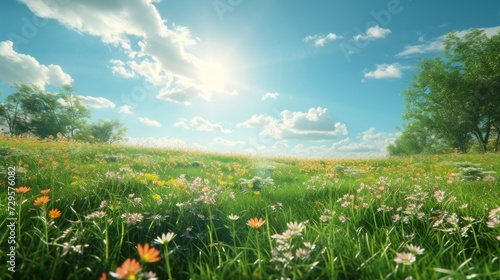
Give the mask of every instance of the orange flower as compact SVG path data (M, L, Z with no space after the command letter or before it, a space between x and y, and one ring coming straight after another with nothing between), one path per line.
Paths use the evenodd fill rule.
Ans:
M101 280L107 280L107 275L104 271L101 275L102 276L98 279Z
M124 261L124 262L121 266L116 269L115 277L119 279L136 279L136 275L140 272L141 267L139 263L134 259L129 258Z
M50 200L51 199L47 196L42 196L40 198L39 196L36 200L35 199L34 206L39 206L43 204L47 204Z
M14 190L18 193L19 193L23 194L28 192L32 189L31 188L23 186L17 188Z
M49 189L44 189L46 190L41 190L40 192L45 195L49 193L50 193L51 190Z
M156 262L160 260L160 252L155 248L150 248L150 245L147 243L143 246L139 244L137 245L139 254L142 260L146 262Z
M57 209L51 209L48 214L51 219L56 219L60 217L61 216L61 212Z
M253 218L247 221L247 225L253 228L259 229L258 228L265 224L265 220L264 220L261 218Z

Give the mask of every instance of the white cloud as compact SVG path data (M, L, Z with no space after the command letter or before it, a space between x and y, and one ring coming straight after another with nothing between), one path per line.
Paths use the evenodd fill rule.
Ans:
M130 115L134 113L131 111L131 107L128 105L123 105L122 107L121 105L118 112L123 114Z
M112 65L111 67L113 75L121 76L127 78L132 78L136 76L135 73L127 69L126 70L125 64L123 61L115 59L113 59L109 61Z
M221 124L217 123L212 123L209 121L199 116L192 118L190 123L191 127L197 130L202 131L209 131L207 132L215 131L219 131L223 133L229 133L232 131L231 130L223 128Z
M237 127L255 128L264 127L268 126L272 124L274 125L278 125L279 121L270 116L260 115L253 115L250 119L244 122L237 124Z
M276 99L279 95L279 93L277 93L267 92L267 93L263 95L261 100L263 101L267 99Z
M377 25L376 25L367 29L367 30L365 35L359 34L355 36L354 35L354 40L372 40L385 38L387 35L391 34L391 30L382 28Z
M341 36L339 36L333 33L329 33L325 36L318 34L314 35L310 35L306 36L303 40L306 42L308 42L312 41L315 47L323 47L327 42L336 40L344 38Z
M59 5L50 0L31 1L27 0L21 0L34 13L39 17L54 19L71 29L81 33L97 36L105 43L120 47L128 55L129 61L111 60L111 71L116 75L128 78L139 76L143 77L152 84L162 86L157 98L190 106L192 99L199 97L209 101L214 91L200 76L200 72L205 64L203 60L189 52L188 49L196 45L198 39L193 39L188 28L178 25L166 26L166 19L162 18L155 5L158 1L151 0L137 1L97 1L73 0L71 4ZM231 95L237 91L224 89L220 91ZM137 45L131 43L131 38L138 41Z
M182 120L180 121L179 121L173 124L174 128L175 127L186 129L189 129L189 125L185 122L187 121Z
M161 127L161 125L158 121L152 120L146 117L138 117L138 119L139 121L147 126L160 127Z
M398 63L395 63L391 64L377 64L375 70L366 72L364 73L364 77L367 78L383 79L392 78L401 78L402 76L402 71L411 68L410 66L404 66Z
M234 141L225 139L218 137L219 138L214 138L209 144L209 145L214 146L233 147L236 147L245 145L247 143L244 141Z
M47 66L41 64L33 57L29 55L17 53L13 48L13 41L6 41L0 42L0 79L6 83L11 85L22 82L28 84L34 84L44 90L47 84L60 86L66 84L71 84L73 81L69 74L65 73L60 66L51 64Z
M289 139L310 140L317 141L333 139L336 135L343 135L347 134L347 129L346 125L339 122L334 123L331 119L326 108L317 107L319 108L311 108L306 112L292 112L286 109L280 113L281 119L276 119L270 116L258 115L254 115L248 120L237 125L237 127L258 128L262 128L260 135L264 137L270 137L276 139Z
M386 155L387 151L386 149L388 145L393 143L401 133L389 133L381 132L375 133L375 128L371 128L366 131L362 132L360 136L356 137L360 140L355 142L348 138L342 140L333 144L330 148L334 154L342 153L351 157L365 157Z
M444 47L443 42L446 38L446 34L433 39L429 42L423 44L413 45L404 46L404 50L396 54L396 57L407 57L413 55L418 55L423 54L443 51ZM494 26L496 27L484 28L478 28L479 30L483 30L488 37L495 35L500 30L500 26ZM461 38L466 34L473 30L471 29L464 30L458 31L456 35Z
M385 157L387 153L386 147L390 144L394 142L399 135L399 133L390 133L380 132L376 133L374 128L371 128L359 134L354 141L348 137L336 142L329 146L327 145L313 145L307 146L303 144L299 144L295 145L290 153L294 155L310 157L325 158L325 157L346 158L374 158Z
M95 109L111 108L115 108L116 105L108 99L101 97L83 96L79 96L81 104L87 107Z

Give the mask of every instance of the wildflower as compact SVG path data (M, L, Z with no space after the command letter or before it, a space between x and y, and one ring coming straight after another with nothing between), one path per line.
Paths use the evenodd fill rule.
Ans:
M157 194L155 194L151 197L156 201L157 201L161 200L161 196Z
M320 221L323 222L327 222L330 218L331 220L331 217L326 215L321 215L319 218Z
M153 174L147 173L143 176L147 179L146 180L152 181L156 181L160 178L159 177L157 174Z
M295 254L298 258L303 259L307 258L309 255L309 251L305 249L301 248L298 248L295 253Z
M311 250L312 250L317 246L314 244L309 243L311 242L304 242L303 245Z
M232 214L228 215L228 217L229 219L234 221L239 219L239 216L237 215Z
M102 276L98 279L101 280L107 280L107 275L104 271L101 275Z
M56 219L60 217L61 216L61 212L57 209L51 209L48 214L51 219Z
M134 201L137 203L139 203L143 200L139 197L135 198L134 197Z
M348 219L343 215L341 215L340 217L339 215L339 219L342 223L346 223L344 222Z
M287 225L288 229L294 232L300 233L304 228L305 230L305 226L301 223L293 222L289 222L291 223L287 223Z
M247 221L247 225L253 228L257 229L261 227L261 226L265 224L265 220L264 220L261 218L252 218Z
M147 242L144 246L144 247L140 244L137 245L138 251L140 256L143 261L148 262L156 262L160 260L160 252L155 248L150 248L150 246Z
M99 208L101 209L106 207L108 205L108 201L107 200L103 200L100 204Z
M17 188L14 190L18 193L19 193L23 194L28 192L32 189L31 188L23 186Z
M494 218L496 217L497 219L500 218L500 207L495 208L497 209L492 209L489 213L489 215L488 215L490 219Z
M120 279L136 279L136 275L140 272L141 268L140 264L134 259L128 258L123 263L119 268L118 266L115 273L111 272L110 274L114 277Z
M107 214L103 211L96 211L86 216L86 220L87 219L102 218Z
M41 194L45 195L49 193L50 193L51 190L50 189L47 189L39 191L41 192Z
M161 237L159 236L155 239L155 243L164 245L169 243L176 235L176 234L170 232L166 234L164 232Z
M42 197L38 197L34 202L34 206L39 206L45 204L47 204L50 200L51 199L47 196L40 196Z
M412 253L416 255L423 255L425 249L420 248L419 246L415 246L410 244L406 246L408 250Z
M142 275L146 278L144 279L154 280L158 280L158 278L154 272L150 271L148 272L146 272Z
M436 191L435 193L434 191L434 196L438 202L441 202L444 198L444 192L442 191Z
M127 197L132 198L135 196L135 193L130 193L132 194L128 194L130 195Z
M393 260L397 263L401 263L405 265L410 265L416 261L416 258L414 254L410 253L397 253L396 256L397 257Z
M127 219L126 222L128 224L134 225L137 223L142 221L143 219L143 215L139 213L127 213L122 215L122 218L126 218Z

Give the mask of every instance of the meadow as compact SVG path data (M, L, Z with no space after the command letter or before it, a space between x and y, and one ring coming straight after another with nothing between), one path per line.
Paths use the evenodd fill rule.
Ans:
M1 279L500 279L500 154L470 155L457 153L435 156L398 157L383 159L303 159L214 154L191 151L144 148L59 141L0 138L1 229L0 234Z

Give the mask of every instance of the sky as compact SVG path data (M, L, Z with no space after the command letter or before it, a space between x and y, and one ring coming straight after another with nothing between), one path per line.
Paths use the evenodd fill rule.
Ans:
M73 85L82 102L92 113L92 122L101 119L119 119L127 129L127 144L134 145L278 156L337 158L382 157L387 154L386 147L400 135L403 123L404 101L402 94L418 71L419 59L442 55L442 40L447 33L456 30L460 36L474 28L482 29L490 36L500 31L500 1L424 1L401 0L367 1L323 0L313 1L243 0L172 1L138 0L133 1L65 0L6 0L0 6L0 99L15 91L11 86L20 82L36 85L48 91L58 91L63 84Z

